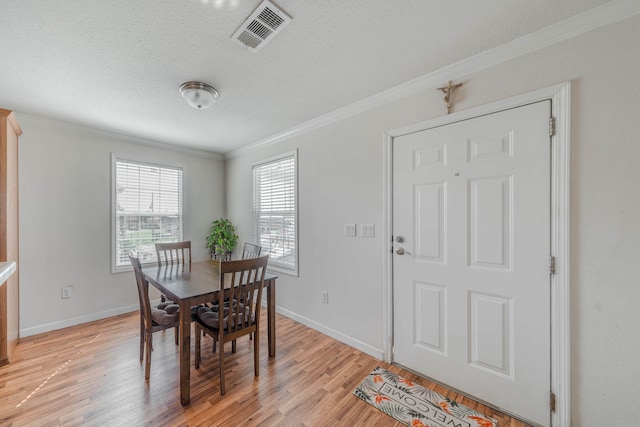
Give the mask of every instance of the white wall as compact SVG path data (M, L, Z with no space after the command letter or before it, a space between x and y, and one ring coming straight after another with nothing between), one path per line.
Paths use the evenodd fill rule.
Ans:
M464 86L456 93L456 111L572 80L571 243L571 278L572 426L635 426L640 392L640 285L638 278L640 227L638 223L640 172L640 48L640 18L635 17L464 77ZM299 152L300 238L300 277L281 276L278 282L277 307L283 312L373 354L381 354L383 343L381 312L383 305L381 260L386 246L380 234L383 204L382 132L442 115L442 94L434 88L324 127L281 141L231 155L227 162L227 209L229 217L238 223L243 239L250 239L250 162L297 148ZM343 237L343 223L374 223L379 234L373 239ZM323 289L329 290L329 305L321 304L320 294Z
M224 161L220 156L156 148L117 135L100 132L17 114L23 132L19 144L20 247L20 335L26 336L138 309L138 302L133 272L111 273L111 154L158 163L183 166L185 170L185 240L191 240L194 260L208 258L204 244L211 220L224 215ZM72 299L61 299L62 286L73 286Z

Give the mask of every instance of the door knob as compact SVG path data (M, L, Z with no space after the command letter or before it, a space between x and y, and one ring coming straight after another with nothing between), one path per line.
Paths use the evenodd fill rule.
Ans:
M395 250L395 253L398 255L402 255L406 254L407 255L411 255L411 253L407 251L403 248L402 247L398 247L396 248L392 248L392 251Z
M396 238L396 242L401 243L405 242L404 241L404 237L402 236L397 236Z

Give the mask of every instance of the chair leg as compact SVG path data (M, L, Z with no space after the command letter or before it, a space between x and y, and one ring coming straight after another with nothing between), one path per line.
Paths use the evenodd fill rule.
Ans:
M232 353L236 353L236 340L234 340L236 339L232 340Z
M258 332L254 333L255 336L253 342L254 340L254 372L256 377L259 376L259 337L257 333Z
M145 333L143 320L141 314L140 321L140 362L144 361L143 360L144 353L145 339Z
M194 364L196 369L199 369L201 357L201 350L200 345L201 341L200 328L196 322L195 325L195 349Z
M179 345L179 325L175 327L175 344L178 345Z
M150 377L151 354L152 352L152 335L150 332L148 335L147 333L146 344L146 353L145 374L145 380L148 381Z
M225 389L224 368L224 344L222 340L221 340L220 344L219 359L219 368L220 374L219 372L220 380L220 391L221 395L225 395Z

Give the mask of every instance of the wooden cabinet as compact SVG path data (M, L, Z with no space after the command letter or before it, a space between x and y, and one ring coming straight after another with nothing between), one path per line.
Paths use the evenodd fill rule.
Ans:
M15 270L4 283L0 284L0 366L8 364L19 338L19 286L18 237L18 139L22 131L12 111L0 109L0 262L9 261L15 262Z

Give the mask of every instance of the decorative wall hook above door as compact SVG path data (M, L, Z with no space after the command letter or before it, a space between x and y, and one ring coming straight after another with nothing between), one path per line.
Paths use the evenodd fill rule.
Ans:
M444 99L446 106L447 110L447 114L451 113L452 108L453 104L453 100L452 99L453 93L458 87L462 86L462 82L454 85L450 80L447 86L441 87L436 89L441 91L445 94Z

